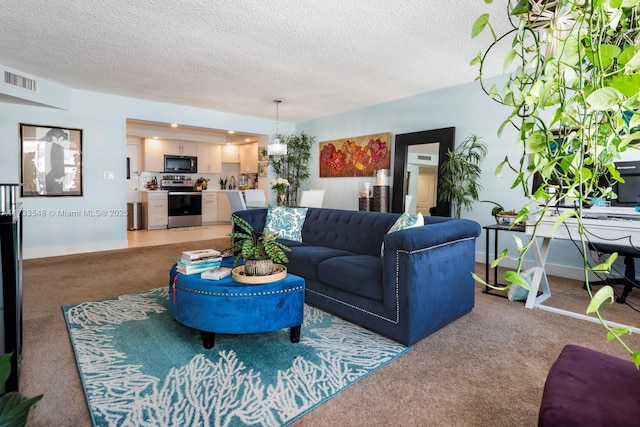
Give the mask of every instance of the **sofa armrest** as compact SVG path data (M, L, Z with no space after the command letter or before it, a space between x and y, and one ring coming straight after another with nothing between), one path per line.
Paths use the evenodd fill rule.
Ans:
M455 241L478 237L481 232L481 226L474 221L463 219L452 219L450 220L407 229L385 235L384 240L384 254L391 256L398 250L411 252Z

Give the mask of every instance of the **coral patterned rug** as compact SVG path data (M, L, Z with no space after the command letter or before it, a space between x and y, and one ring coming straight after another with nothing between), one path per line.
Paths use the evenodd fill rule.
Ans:
M357 381L385 365L410 349L397 343L312 307L305 305L305 317L300 343L290 343L288 329L269 333L242 335L216 335L215 347L207 351L203 346L200 333L174 321L168 309L168 288L159 288L103 300L62 307L66 320L93 423L97 426L135 425L140 426L234 426L254 425L273 426L287 425Z

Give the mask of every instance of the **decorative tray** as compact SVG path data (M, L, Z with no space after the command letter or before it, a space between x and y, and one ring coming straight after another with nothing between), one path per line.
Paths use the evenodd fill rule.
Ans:
M233 268L232 272L232 276L233 280L243 283L252 284L261 284L268 283L284 279L287 275L287 271L286 267L280 264L274 264L274 266L272 274L264 276L249 276L245 275L244 270L244 265Z

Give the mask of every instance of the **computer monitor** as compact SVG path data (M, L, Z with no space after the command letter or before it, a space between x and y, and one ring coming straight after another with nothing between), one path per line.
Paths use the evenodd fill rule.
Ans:
M623 183L618 182L613 187L614 192L617 194L617 199L611 200L611 206L640 206L640 161L626 161L624 162L615 162L615 166L618 171L625 182Z

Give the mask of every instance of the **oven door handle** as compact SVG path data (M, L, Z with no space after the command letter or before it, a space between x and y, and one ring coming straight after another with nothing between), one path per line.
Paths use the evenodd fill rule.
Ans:
M171 191L167 194L170 196L175 195L200 195L203 193L199 192L175 192Z

